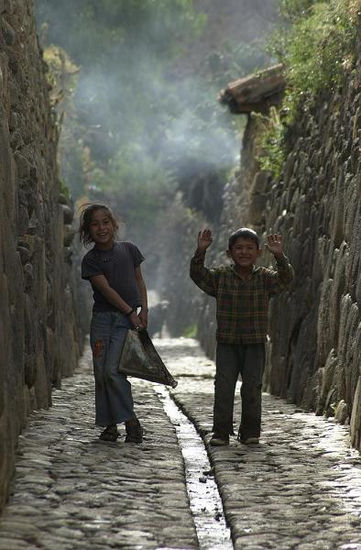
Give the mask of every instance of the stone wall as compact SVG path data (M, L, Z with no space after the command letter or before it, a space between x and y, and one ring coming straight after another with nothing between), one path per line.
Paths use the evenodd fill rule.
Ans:
M240 175L228 199L229 208L234 212L234 205L240 205L239 197L244 194L248 212L239 209L241 222L255 228L264 236L270 231L279 232L284 235L287 253L296 270L296 277L289 290L271 301L269 359L265 375L265 388L272 393L320 414L335 416L338 421L349 424L352 443L356 448L361 448L361 186L361 122L360 91L361 71L359 63L355 71L347 77L341 90L333 94L326 91L323 97L318 98L311 110L302 109L287 138L288 155L281 177L276 183L268 173L260 172L257 163L252 164L257 138L257 117L250 116L245 137ZM209 335L204 331L202 343L206 350L210 348ZM267 265L272 259L266 254L263 261ZM361 48L358 44L358 59L361 59ZM221 257L219 252L216 258L219 264Z
M290 291L273 301L270 321L272 345L268 381L269 390L320 414L335 415L339 421L350 423L352 443L360 449L361 367L361 189L360 182L361 174L360 151L361 121L359 80L361 75L359 68L340 92L317 104L312 111L305 113L299 120L281 180L269 187L266 197L265 226L285 235L288 253L296 271L296 278Z
M48 87L44 74L44 66L38 44L31 0L0 0L0 273L0 510L6 499L14 466L14 454L18 436L25 424L28 414L36 408L47 408L51 403L52 386L59 386L61 377L72 374L79 355L77 330L74 320L72 293L69 284L71 266L69 246L72 238L71 226L73 215L71 204L61 192L58 177L56 158L58 130L54 115L49 104Z

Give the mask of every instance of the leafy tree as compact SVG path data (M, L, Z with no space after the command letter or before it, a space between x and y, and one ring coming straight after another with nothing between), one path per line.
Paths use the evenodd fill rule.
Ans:
M89 146L98 162L106 163L119 148L130 141L141 140L143 145L148 147L156 141L166 122L159 111L165 112L161 100L175 87L168 79L167 70L171 65L174 58L181 55L177 43L188 40L190 34L199 32L202 19L194 14L190 0L161 1L145 0L123 0L119 2L108 0L80 0L75 4L67 0L61 3L54 0L38 3L38 17L40 21L50 21L51 40L66 50L81 68L81 76L75 98L80 122L93 130L84 137L85 144Z
M205 14L196 10L193 0L61 0L36 0L37 16L46 52L64 51L78 69L76 86L70 86L68 95L56 104L56 108L63 118L60 146L63 178L69 184L74 198L80 202L91 199L106 201L122 216L126 229L126 237L140 244L146 256L147 281L154 280L163 287L171 286L171 295L187 295L188 287L184 285L184 271L190 241L193 247L193 231L204 219L217 225L220 216L225 182L238 160L240 124L217 101L218 92L229 82L267 63L261 43L256 40L241 41L242 34L236 24L229 36L219 28L215 39ZM64 74L52 66L54 93L62 89ZM240 0L240 11L245 4L249 13L263 5L262 0ZM212 0L210 4L214 23L222 0ZM180 310L188 312L189 302L185 299ZM232 0L237 10L239 0Z
M93 174L88 170L86 179L93 186L100 186L95 181L100 170L115 188L123 178L134 180L141 176L136 167L114 162L120 151L135 150L142 163L152 174L154 161L168 178L170 171L179 172L186 162L201 158L223 172L236 163L238 126L227 111L217 105L216 99L220 88L232 78L237 78L257 65L265 63L265 56L259 45L239 44L230 38L223 43L228 55L210 52L197 75L194 67L190 70L186 60L191 55L206 23L206 16L194 9L192 0L117 0L79 0L75 3L70 0L37 0L37 13L40 24L46 22L49 28L48 41L59 45L68 52L80 69L77 89L74 98L75 110L63 128L71 126L67 141L72 144L67 164L67 177L76 197L80 192L75 174L81 162L80 148L86 147L92 159ZM114 174L115 163L118 168L117 178ZM224 60L217 64L218 57Z

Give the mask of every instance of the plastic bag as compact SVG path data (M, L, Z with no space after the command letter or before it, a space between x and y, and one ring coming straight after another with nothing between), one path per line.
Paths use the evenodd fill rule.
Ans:
M118 370L127 375L171 386L175 388L178 383L169 372L155 348L146 330L143 329L139 330L128 330L127 334L119 362Z

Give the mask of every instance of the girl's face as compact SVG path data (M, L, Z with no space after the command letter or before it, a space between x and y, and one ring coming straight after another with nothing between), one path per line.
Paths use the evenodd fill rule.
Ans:
M107 249L113 246L115 231L115 227L112 219L108 212L104 209L97 209L92 214L92 219L89 226L89 232L92 239L99 249Z

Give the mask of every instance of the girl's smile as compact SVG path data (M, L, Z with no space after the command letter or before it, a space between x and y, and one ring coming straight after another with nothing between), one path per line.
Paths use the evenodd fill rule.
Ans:
M114 240L115 228L111 219L107 212L105 210L99 209L94 212L92 216L92 220L90 224L89 230L92 240L94 241L98 248L105 249L111 248L113 244Z

